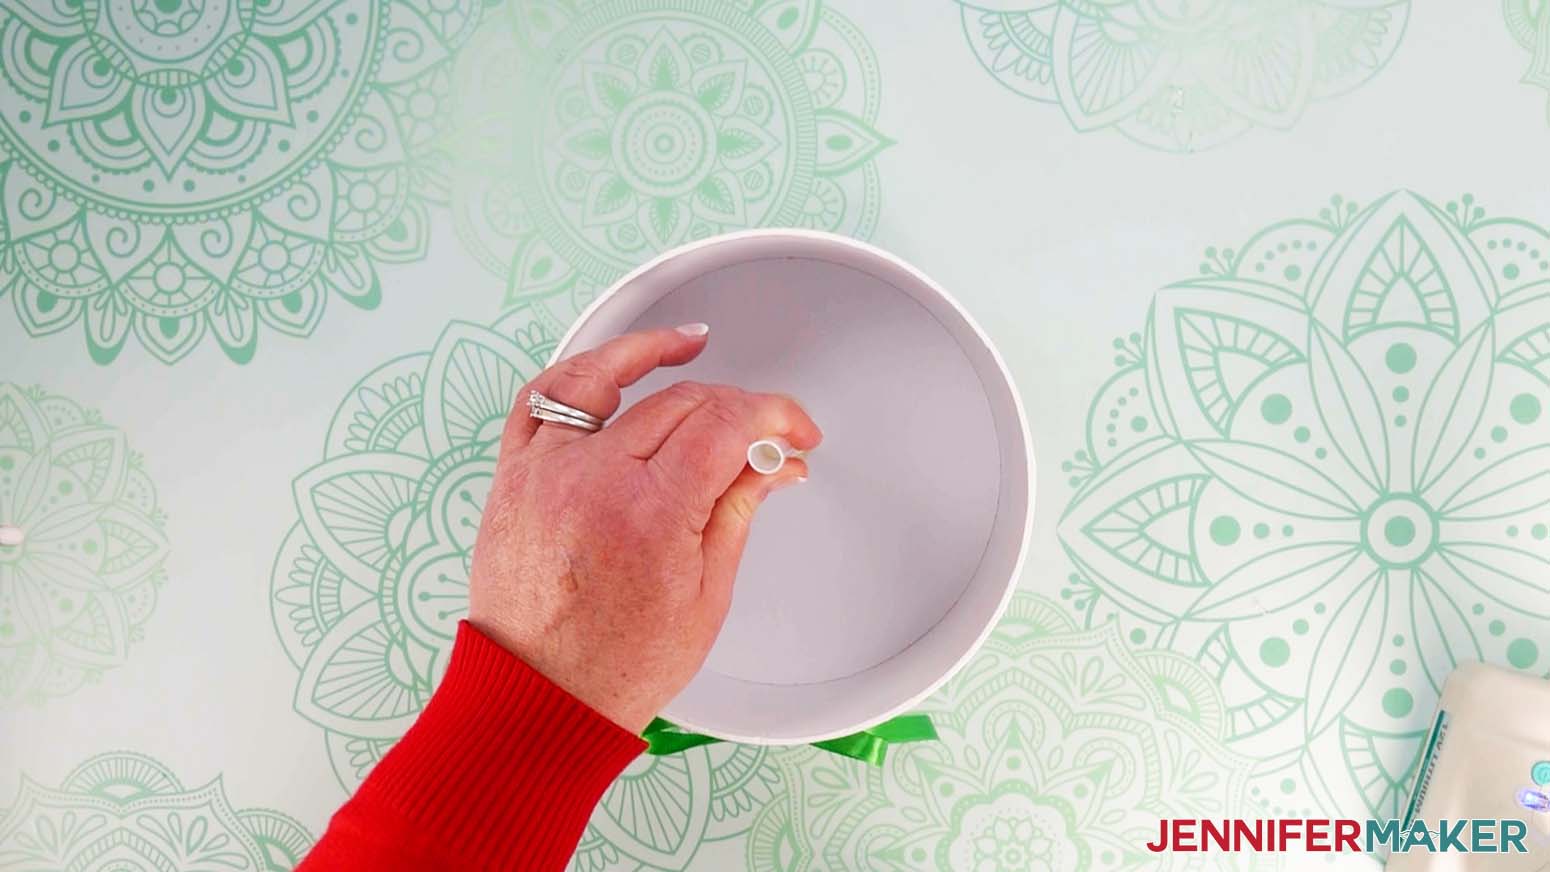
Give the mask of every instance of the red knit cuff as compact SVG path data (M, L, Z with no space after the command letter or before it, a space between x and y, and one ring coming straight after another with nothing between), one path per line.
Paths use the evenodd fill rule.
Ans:
M465 622L460 623L448 671L423 713L401 741L380 762L350 802L388 809L415 826L428 841L439 841L448 855L475 869L561 869L572 854L595 805L615 777L646 748L644 741L582 703Z

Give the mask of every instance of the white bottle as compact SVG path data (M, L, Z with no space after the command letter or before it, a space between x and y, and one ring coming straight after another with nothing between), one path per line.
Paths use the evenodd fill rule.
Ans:
M1446 681L1432 729L1426 741L1404 820L1422 819L1430 829L1443 819L1511 819L1524 821L1528 828L1523 840L1527 853L1431 853L1420 851L1392 854L1386 866L1387 872L1513 872L1550 869L1550 704L1550 682L1500 667L1471 662L1460 664Z

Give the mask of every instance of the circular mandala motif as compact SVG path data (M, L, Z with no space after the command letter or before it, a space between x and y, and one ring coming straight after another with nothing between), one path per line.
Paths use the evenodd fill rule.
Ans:
M876 61L864 38L845 18L816 2L728 3L703 0L601 0L517 4L508 26L484 29L459 62L454 194L460 234L485 266L509 279L509 303L538 303L566 321L621 273L667 248L730 230L763 225L804 226L866 237L876 225L880 188L873 157L890 142L874 128L880 92Z
M1068 806L1046 798L1030 796L1028 792L1007 784L994 794L970 803L964 803L955 811L954 822L945 851L945 868L972 870L976 872L1053 872L1058 869L1090 869L1090 857L1071 831L1072 815Z
M1521 81L1550 91L1550 10L1542 0L1502 0L1502 8L1507 25L1512 35L1520 45L1531 53L1531 59L1527 70Z
M458 620L466 613L468 565L493 470L502 426L520 386L540 371L558 336L525 312L517 312L493 329L460 322L450 324L433 351L400 357L374 370L358 383L335 414L327 436L323 460L293 482L299 518L280 549L271 585L274 625L293 663L301 670L295 704L300 713L328 731L330 755L341 784L352 790L379 756L414 721L444 669Z
M194 789L185 788L168 767L137 753L115 752L92 757L69 774L58 789L43 788L23 775L19 793L9 810L0 815L0 855L16 868L122 870L220 869L235 872L290 872L315 842L307 829L289 816L267 809L234 810L219 778Z
M167 549L164 518L139 457L129 451L122 433L103 424L99 416L64 398L0 382L0 522L21 528L26 537L20 546L0 546L0 705L26 699L35 702L67 694L126 660L131 643L140 641L142 626L156 605Z
M769 802L779 787L779 775L766 748L734 745L719 745L661 757L643 756L633 763L605 794L586 829L568 868L576 872L598 872L609 869L652 870L687 870L704 844L742 835L751 825L755 813Z
M400 357L377 368L357 383L333 417L321 461L293 482L298 517L279 550L272 576L271 607L275 629L298 672L296 711L323 729L328 753L340 785L351 791L418 716L445 669L457 623L466 614L469 562L498 452L498 439L521 386L541 371L564 328L534 309L521 306L490 327L453 322L432 351ZM662 758L641 758L604 795L573 859L574 869L605 869L624 858L640 869L684 869L703 843L746 831L754 811L772 795L777 776L765 749L720 745Z
M1223 746L1231 716L1207 673L1181 655L1155 651L1135 653L1121 641L1113 624L1081 632L1043 597L1021 592L979 655L926 704L941 740L891 748L883 768L868 767L808 749L780 752L778 760L788 789L762 810L747 841L748 867L757 870L867 869L886 870L945 869L996 872L1047 870L1130 869L1157 862L1142 846L1155 838L1159 817L1220 817L1243 801L1250 762Z
M1399 814L1443 680L1459 661L1481 659L1543 674L1550 665L1541 646L1550 630L1550 517L1542 483L1550 456L1550 296L1550 232L1525 220L1488 218L1470 196L1444 206L1398 192L1363 210L1336 197L1316 218L1287 220L1263 230L1238 249L1208 249L1199 277L1167 286L1155 297L1146 332L1116 342L1118 370L1092 402L1086 446L1066 467L1076 491L1060 524L1060 537L1077 569L1065 594L1089 623L1118 619L1134 642L1182 652L1208 665L1232 707L1231 747L1256 759L1256 816L1310 812L1385 819Z
M309 335L332 294L370 309L379 293L374 263L423 256L427 226L424 201L444 186L431 167L430 144L440 119L452 53L468 38L479 15L479 0L78 0L0 6L0 165L4 218L0 236L0 295L9 292L25 329L38 336L83 323L90 353L99 363L114 360L132 331L153 355L169 363L184 357L208 332L239 364L252 358L260 323L295 336Z
M1182 153L1213 147L1254 127L1291 128L1311 102L1342 94L1365 82L1390 60L1401 39L1409 13L1409 0L1271 0L1264 2L1153 0L1108 0L1005 3L959 0L965 34L980 63L1003 85L1032 100L1057 104L1079 132L1113 127L1143 145Z

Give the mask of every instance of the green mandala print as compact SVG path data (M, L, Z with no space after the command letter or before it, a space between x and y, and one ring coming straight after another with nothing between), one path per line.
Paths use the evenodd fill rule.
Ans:
M371 309L380 298L376 263L419 259L427 246L426 200L444 196L446 182L430 148L445 100L452 54L470 35L485 0L0 0L0 295L9 294L22 324L34 336L82 326L92 359L105 364L119 355L131 332L154 357L171 364L211 336L236 363L251 360L262 325L299 338L311 334L331 296Z
M569 868L573 872L602 872L606 870L686 870L705 844L741 836L751 827L755 814L769 803L779 790L780 776L766 748L726 744L660 757L642 756L626 770L604 796L585 831Z
M1020 592L981 652L923 708L935 722L941 741L891 748L883 768L869 767L809 749L780 752L780 767L789 788L761 812L747 842L747 867L762 872L841 869L1006 872L1173 868L1144 850L1144 843L1155 840L1159 817L1227 817L1245 794L1250 762L1224 747L1231 714L1208 673L1176 652L1131 650L1112 624L1080 631L1055 604L1040 596Z
M118 752L95 756L72 771L58 789L44 788L23 775L19 794L8 811L0 811L0 869L92 870L119 872L168 872L172 870L221 870L225 872L290 872L315 842L304 826L288 816L268 809L233 809L220 777L194 789L185 788L169 768L141 754Z
M626 270L675 245L731 230L759 226L803 226L866 238L877 224L881 190L874 157L891 142L875 128L881 92L877 63L859 29L816 0L602 0L519 3L505 26L485 27L458 65L454 201L460 235L483 264L508 280L510 302L550 306L563 321Z
M1460 660L1485 660L1544 675L1550 666L1550 597L1550 413L1550 233L1526 220L1488 217L1469 195L1443 206L1403 191L1362 209L1336 198L1316 217L1273 224L1236 249L1208 249L1199 276L1158 290L1144 333L1116 342L1118 368L1090 406L1086 448L1066 466L1076 490L1060 522L1060 537L1077 570L1063 594L1088 623L1118 619L1135 643L1185 653L1206 665L1228 698L1232 749L1256 759L1254 790L1260 813L1389 818L1399 814L1443 680Z
M0 522L22 528L26 538L20 546L0 546L0 707L21 701L38 702L67 694L124 662L131 644L140 641L143 626L156 605L167 551L164 518L139 456L129 450L123 434L71 400L0 381Z
M1525 49L1531 53L1529 64L1522 79L1523 83L1550 90L1550 11L1542 0L1503 0L1502 6L1507 25L1514 39Z
M274 627L298 675L294 699L296 711L322 729L336 778L351 791L419 714L445 669L458 621L466 615L470 558L494 468L502 427L522 385L542 370L562 328L528 307L518 307L491 327L454 321L433 350L397 358L372 371L351 390L329 426L322 461L294 480L297 519L278 552L272 578L271 603ZM703 843L742 833L774 790L777 776L763 749L721 745L634 763L604 796L579 846L574 867L588 871L608 868L683 869Z
M983 68L1009 89L1034 101L1057 104L1078 132L1112 128L1144 146L1185 153L1213 147L1257 126L1285 130L1295 124L1310 103L1342 94L1365 82L1390 60L1402 37L1409 13L1409 0L966 0L960 0L963 29Z

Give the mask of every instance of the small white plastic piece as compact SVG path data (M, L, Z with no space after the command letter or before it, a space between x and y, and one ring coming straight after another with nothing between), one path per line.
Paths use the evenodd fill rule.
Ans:
M22 545L25 540L25 534L23 530L17 526L6 524L0 524L0 547L16 547Z
M788 458L805 456L805 452L795 449L782 437L769 437L750 443L747 452L748 465L760 474L771 475L779 472Z

